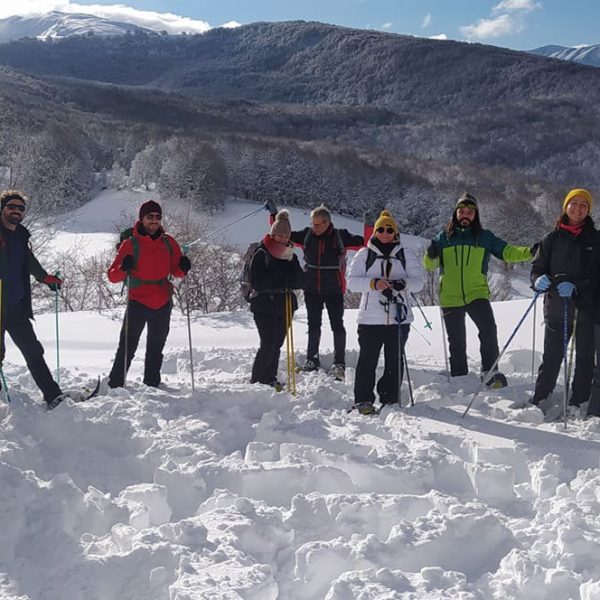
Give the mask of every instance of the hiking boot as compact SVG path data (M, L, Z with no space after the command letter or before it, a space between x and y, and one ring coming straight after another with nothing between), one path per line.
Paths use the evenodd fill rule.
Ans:
M549 397L541 401L538 406L544 414L544 422L551 422L559 420L563 415L563 404L562 400L558 400L553 398L553 396L549 396Z
M340 363L334 363L329 370L329 375L333 376L336 380L341 381L345 381L345 365Z
M377 411L371 402L363 402L363 403L357 404L356 407L358 411L361 415L377 415Z
M307 359L303 365L301 366L300 370L304 372L313 372L318 370L320 366L319 362L317 360L313 359Z

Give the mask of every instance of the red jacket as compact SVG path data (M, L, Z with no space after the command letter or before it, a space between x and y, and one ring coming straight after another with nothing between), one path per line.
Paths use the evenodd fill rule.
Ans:
M133 229L133 234L137 241L139 249L137 260L130 272L131 278L128 299L136 301L152 309L159 309L170 301L172 293L172 285L167 279L169 274L182 279L185 275L178 265L182 254L180 247L175 240L161 229L160 234L155 240L149 234L141 234L138 228L141 223L137 222ZM126 279L127 273L120 268L126 255L134 255L134 245L131 239L126 239L121 243L116 256L108 271L108 278L113 283L119 283ZM170 251L166 244L170 245Z

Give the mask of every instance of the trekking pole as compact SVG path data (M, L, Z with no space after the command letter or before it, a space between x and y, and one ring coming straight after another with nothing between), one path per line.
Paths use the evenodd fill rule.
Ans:
M423 318L425 322L425 328L432 330L432 325L431 321L428 320L415 294L411 292L411 296L415 303Z
M525 320L530 311L533 307L540 293L536 291L533 299L529 305L515 328L502 349L499 353L497 358L483 379L467 406L462 416L463 418L466 416L474 401L478 396L484 387L494 375L497 366L510 343Z
M537 303L535 303L533 309L533 323L532 346L532 356L531 377L533 383L535 376L535 356L536 334L536 321Z
M2 302L3 284L3 280L4 279L0 278L0 376L3 390L4 390L7 402L10 404L11 400L6 380L2 368L1 363L4 357L4 335L3 324L2 317L3 319L2 308L3 310Z
M570 383L572 376L573 366L575 350L576 340L576 332L577 320L578 312L576 306L574 310L574 315L572 329L572 334L570 340L569 358L568 367L568 380Z
M123 376L123 387L125 387L127 375L128 367L128 339L129 317L129 305L130 275L128 271L126 281L127 294L126 301L126 308L124 318L124 353Z
M568 341L569 297L564 297L563 316L563 363L564 379L563 402L563 408L564 428L567 429L567 417L568 395L568 383L569 385L568 374L567 356L568 348Z
M189 282L186 281L185 285L186 297L186 311L188 335L189 352L192 395L193 396L195 392L194 362L192 337L191 322L189 290ZM186 255L189 247L184 245L182 248L184 256Z
M287 357L288 385L288 389L295 397L296 393L295 360L293 337L293 309L291 293L288 289L285 293L285 310L286 332L286 351Z
M445 363L446 371L446 375L448 383L450 383L450 369L448 356L447 343L447 338L444 317L443 310L440 305L440 314L442 334L442 340L444 352Z
M55 286L55 320L56 342L56 382L60 387L60 348L59 325L59 293L58 286ZM55 275L57 278L60 277L60 272L56 270Z
M220 228L214 230L208 233L185 245L187 249L202 241L205 241L212 237L212 236L222 232L243 220L260 212L264 210L265 206L261 204L261 207L248 213L226 225Z
M415 404L414 400L412 384L407 360L406 355L405 346L405 342L402 345L402 350L403 362L406 373L407 380L409 391L410 400L411 408Z

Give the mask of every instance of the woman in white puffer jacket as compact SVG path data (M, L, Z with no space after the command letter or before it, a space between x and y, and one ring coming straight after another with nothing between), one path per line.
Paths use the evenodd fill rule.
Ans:
M398 403L399 389L403 372L402 349L407 339L413 318L409 294L420 290L424 283L424 273L421 263L412 251L402 247L397 224L388 211L383 211L375 223L373 236L365 247L357 253L348 271L348 289L362 294L357 320L360 351L357 365L354 389L355 405L361 414L372 414L376 412L373 406L375 398L374 390L377 366L382 345L384 349L384 373L377 383L377 391L382 404Z

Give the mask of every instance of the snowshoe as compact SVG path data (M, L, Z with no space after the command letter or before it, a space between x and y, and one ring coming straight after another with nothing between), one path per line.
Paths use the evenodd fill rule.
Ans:
M75 402L83 402L88 400L97 395L98 395L100 387L100 378L98 378L94 386L90 388L85 388L82 390L67 390L50 401L47 402L47 406L48 410L52 410L61 404L64 400L69 399L73 400Z
M329 369L328 374L338 381L345 381L345 365L336 363Z
M500 372L495 372L492 376L487 382L486 385L489 389L499 389L507 387L508 383L506 378L504 374Z
M556 399L550 396L540 402L539 402L538 406L544 414L544 422L551 422L560 420L563 415L563 401Z
M298 367L298 372L314 372L318 370L320 366L318 362L313 359L307 359L303 365Z
M281 392L284 391L285 387L282 383L276 380L269 385L277 392Z

